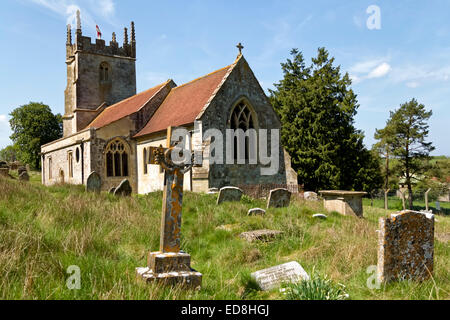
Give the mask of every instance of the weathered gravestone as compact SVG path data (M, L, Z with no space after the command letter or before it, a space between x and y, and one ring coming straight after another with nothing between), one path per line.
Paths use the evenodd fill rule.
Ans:
M280 189L275 189L270 191L270 193L269 197L267 201L267 208L277 208L288 207L290 203L291 195L291 191L290 193L287 189L279 188Z
M184 175L192 169L192 164L176 164L171 159L172 152L178 152L182 150L176 144L172 144L171 137L172 130L169 126L167 133L167 144L168 148L158 147L160 148L150 147L149 164L159 164L164 170L164 179L163 202L160 242L160 251L156 252L150 252L147 267L143 268L136 268L137 277L147 282L151 282L156 281L171 285L179 284L186 287L196 288L201 286L202 278L202 274L192 269L190 265L191 261L190 255L180 250L181 242L180 234L181 230L183 187Z
M243 192L240 188L234 187L224 187L220 189L219 194L217 200L217 204L221 204L223 202L238 202L242 199Z
M128 179L124 179L115 190L114 193L115 196L131 196L132 192L132 188Z
M258 230L240 233L240 237L243 239L249 242L259 241L263 241L265 242L270 241L284 233L281 231L263 229L265 230Z
M315 214L311 217L318 219L322 219L326 220L327 218L327 216L323 214Z
M102 183L100 175L96 172L94 171L89 174L89 175L86 182L86 186L85 188L87 192L100 192Z
M304 199L307 201L317 201L319 200L318 197L317 193L313 192L305 192L304 195Z
M19 178L20 181L29 181L30 179L29 175L27 171L22 171L24 172L20 173Z
M18 172L19 177L21 173L26 172L27 172L27 168L25 166L21 166L17 168Z
M262 216L266 214L266 211L264 209L258 208L253 208L248 211L248 215L251 216L255 216L259 215Z
M114 193L116 189L116 187L111 187L109 191L107 192L110 194L114 194Z
M288 263L266 269L255 272L250 275L257 283L260 288L264 291L268 291L274 289L278 287L284 283L294 283L299 282L303 280L308 280L311 278L309 276L298 262L293 261Z
M396 214L392 214L390 218L380 218L380 223L378 255L378 277L380 282L384 282L407 279L423 281L430 278L433 272L434 246L434 215L407 210Z

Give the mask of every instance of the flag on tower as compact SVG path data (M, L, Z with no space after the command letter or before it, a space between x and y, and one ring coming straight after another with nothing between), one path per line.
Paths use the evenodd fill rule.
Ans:
M96 25L97 37L99 39L101 39L102 34L98 26L99 25Z

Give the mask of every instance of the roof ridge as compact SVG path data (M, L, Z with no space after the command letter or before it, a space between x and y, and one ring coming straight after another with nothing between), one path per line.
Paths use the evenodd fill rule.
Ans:
M207 77L219 72L225 69L230 68L233 64L227 66L214 71L207 74L203 76L197 78L181 85L174 88L171 91L175 90L179 88L181 88L188 85Z

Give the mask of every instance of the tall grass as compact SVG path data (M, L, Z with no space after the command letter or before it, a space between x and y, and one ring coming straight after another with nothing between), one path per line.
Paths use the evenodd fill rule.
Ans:
M365 219L342 216L336 213L326 213L321 204L294 200L289 208L269 209L264 217L249 217L246 212L251 208L265 206L263 201L246 198L242 203L227 203L217 206L214 195L187 193L183 200L182 248L192 256L192 267L203 274L202 290L185 291L180 288L145 284L136 280L134 268L145 266L148 252L158 250L162 199L162 192L127 198L116 198L106 193L97 194L85 193L82 186L57 185L47 188L40 184L39 175L34 174L30 183L0 179L0 295L0 299L285 299L279 291L261 292L249 283L249 275L254 271L291 261L298 261L309 274L315 269L319 274L327 274L333 283L343 283L351 299L450 299L449 243L436 241L434 279L421 284L411 282L393 283L374 291L367 287L367 267L376 264L378 218L387 214L383 209L365 207ZM258 229L271 229L284 231L283 236L274 241L266 243L248 243L238 237L241 232ZM68 267L74 265L81 268L81 290L69 290L66 285ZM436 232L442 234L450 232L450 217L438 217ZM328 214L328 220L313 220L312 215L319 212Z

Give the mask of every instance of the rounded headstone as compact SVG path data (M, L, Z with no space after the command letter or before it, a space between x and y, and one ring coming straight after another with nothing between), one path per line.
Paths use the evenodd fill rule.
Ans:
M315 218L322 219L327 219L327 216L323 214L315 214L311 217Z
M318 197L317 193L313 192L305 192L304 195L304 199L307 201L318 201Z
M24 172L20 173L19 178L20 181L29 181L30 179L29 175L28 175L27 171L22 171Z
M100 192L102 183L100 175L96 172L94 171L90 173L87 179L86 186L86 191L89 192Z
M132 193L132 188L128 179L124 179L115 190L114 193L115 196L130 196Z
M251 216L259 215L262 216L266 214L266 211L264 209L258 208L253 208L248 211L248 215Z
M27 172L27 168L25 166L21 166L17 168L18 172L19 175L23 173L23 172Z
M291 194L288 190L283 188L278 188L280 189L275 189L270 191L270 194L267 203L267 208L277 208L288 207L290 203Z
M217 204L219 204L223 202L238 202L242 199L243 192L240 188L234 187L225 187L220 189L219 194L217 200Z

